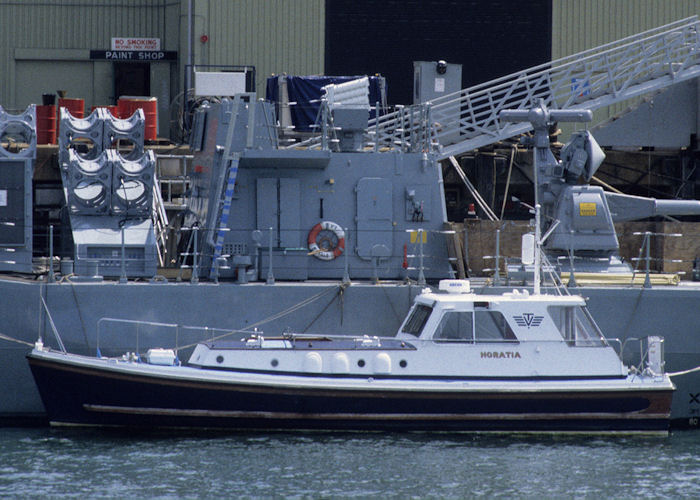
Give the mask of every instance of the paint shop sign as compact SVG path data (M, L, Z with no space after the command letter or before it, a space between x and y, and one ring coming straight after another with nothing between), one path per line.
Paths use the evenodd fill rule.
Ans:
M90 59L104 59L108 60L130 62L128 61L139 62L169 60L177 60L177 52L173 51L165 51L161 50L161 42L159 38L141 38L119 37L113 37L111 40L111 50L90 50Z

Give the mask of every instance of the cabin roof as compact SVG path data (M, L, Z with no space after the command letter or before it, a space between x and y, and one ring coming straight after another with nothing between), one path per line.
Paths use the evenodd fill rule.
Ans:
M431 292L421 294L417 299L422 303L428 303L432 302L441 303L481 303L485 302L494 303L514 303L526 301L530 303L538 303L546 305L585 306L586 302L583 297L575 295L551 295L547 294L533 295L526 291L520 291L516 289L512 292L505 293L501 295L485 295L470 293L453 293Z

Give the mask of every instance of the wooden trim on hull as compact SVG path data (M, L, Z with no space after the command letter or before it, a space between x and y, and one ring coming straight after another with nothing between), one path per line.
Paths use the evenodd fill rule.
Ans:
M157 416L197 417L261 419L270 420L297 420L301 419L316 420L418 420L454 421L459 420L594 420L615 419L628 420L663 419L669 416L665 414L650 414L642 413L638 414L612 413L483 413L453 414L431 413L365 413L361 414L343 413L304 413L282 412L240 411L226 411L195 409L158 408L148 407L130 407L87 404L82 406L87 412Z

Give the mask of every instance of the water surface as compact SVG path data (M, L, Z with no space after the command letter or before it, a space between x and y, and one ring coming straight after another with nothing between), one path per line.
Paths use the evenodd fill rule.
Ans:
M267 497L305 498L330 497L456 498L461 497L576 498L700 498L700 431L677 432L668 437L562 436L334 433L248 433L217 435L151 435L68 429L0 429L0 498L42 496L84 498L117 497L194 498Z

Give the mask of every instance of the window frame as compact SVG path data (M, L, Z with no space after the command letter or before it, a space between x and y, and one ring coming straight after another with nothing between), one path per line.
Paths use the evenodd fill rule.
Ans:
M417 303L412 309L410 314L402 326L400 333L405 333L419 338L421 335L429 319L432 315L434 310L434 304L430 305L421 303ZM419 319L421 325L417 326L412 323L415 323L414 318L418 317L419 311L423 312L424 316ZM408 325L412 325L411 330L407 330Z

